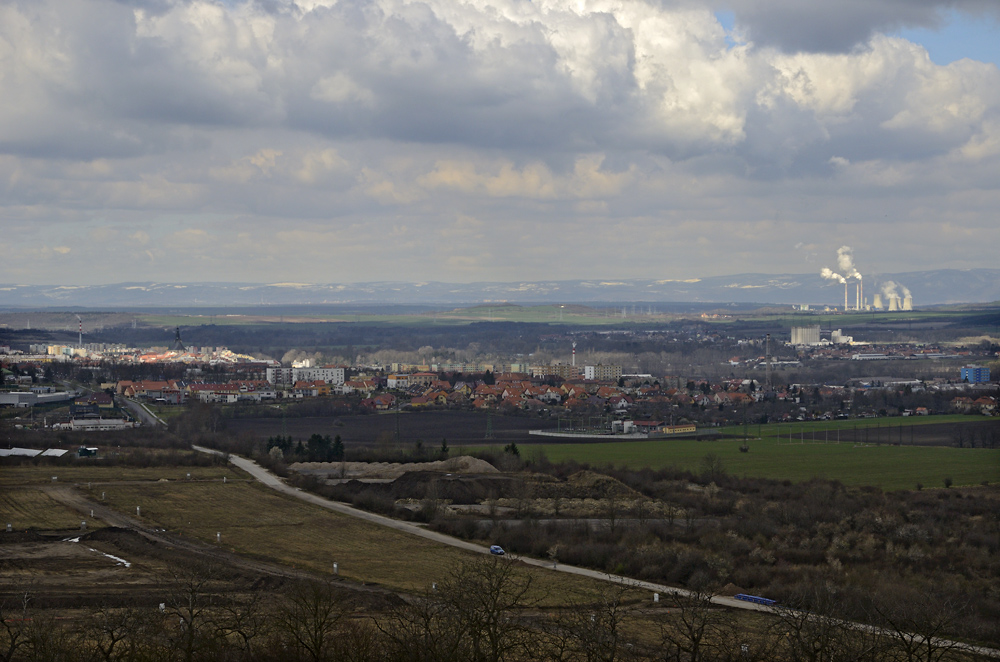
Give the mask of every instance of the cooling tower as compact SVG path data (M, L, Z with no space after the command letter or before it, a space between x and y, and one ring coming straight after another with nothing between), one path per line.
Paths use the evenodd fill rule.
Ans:
M907 311L912 311L912 297L908 296L903 299L902 310Z
M891 312L895 311L899 311L899 304L900 300L898 296L890 295L889 300L889 306L888 310Z
M873 304L874 309L882 310L884 308L881 295L877 293L874 295Z

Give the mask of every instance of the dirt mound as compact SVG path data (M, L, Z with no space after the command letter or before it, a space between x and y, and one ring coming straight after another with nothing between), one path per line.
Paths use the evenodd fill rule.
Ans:
M38 531L32 530L19 531L15 530L10 532L4 532L0 533L0 544L17 544L47 540L47 537L41 535Z
M487 462L470 456L457 456L446 460L414 463L319 462L294 463L288 468L299 473L347 478L394 479L408 472L429 472L471 474L497 473L497 469Z
M566 482L566 495L581 498L592 498L596 499L614 497L633 499L638 498L639 494L616 479L603 474L585 470L569 476Z

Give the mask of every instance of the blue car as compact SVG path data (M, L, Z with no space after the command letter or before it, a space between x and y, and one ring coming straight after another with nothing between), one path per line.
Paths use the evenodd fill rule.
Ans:
M494 555L502 556L505 555L505 551L501 546L497 545L493 545L489 548L489 552Z

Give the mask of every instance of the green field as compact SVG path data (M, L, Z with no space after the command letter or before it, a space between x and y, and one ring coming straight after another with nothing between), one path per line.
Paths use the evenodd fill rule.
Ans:
M722 458L728 473L742 477L759 477L799 482L815 478L835 479L853 486L874 485L886 490L914 489L918 483L928 487L943 487L945 478L951 478L955 485L972 485L1000 481L1000 450L876 445L857 446L845 443L789 443L766 437L748 441L749 453L740 452L741 440L728 439L711 441L681 440L628 441L605 443L531 445L521 449L522 455L529 458L536 453L544 453L551 461L573 460L599 466L604 465L659 468L672 467L699 472L702 460L710 452Z
M455 326L487 321L562 324L578 326L637 325L662 324L678 316L662 314L631 316L625 319L615 315L613 310L577 305L555 305L511 305L479 306L421 313L393 314L321 314L277 315L264 313L223 315L148 314L139 316L146 325L162 327L216 325L221 326L322 324L337 322L347 322L371 325L420 326L446 325Z

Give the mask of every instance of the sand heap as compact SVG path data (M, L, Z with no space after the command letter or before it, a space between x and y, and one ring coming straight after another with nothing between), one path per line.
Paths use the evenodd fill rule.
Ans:
M312 462L294 463L288 468L299 473L351 478L369 478L394 479L408 472L423 471L446 473L474 474L497 473L497 469L487 462L470 456L457 456L445 460L411 463L321 462Z

